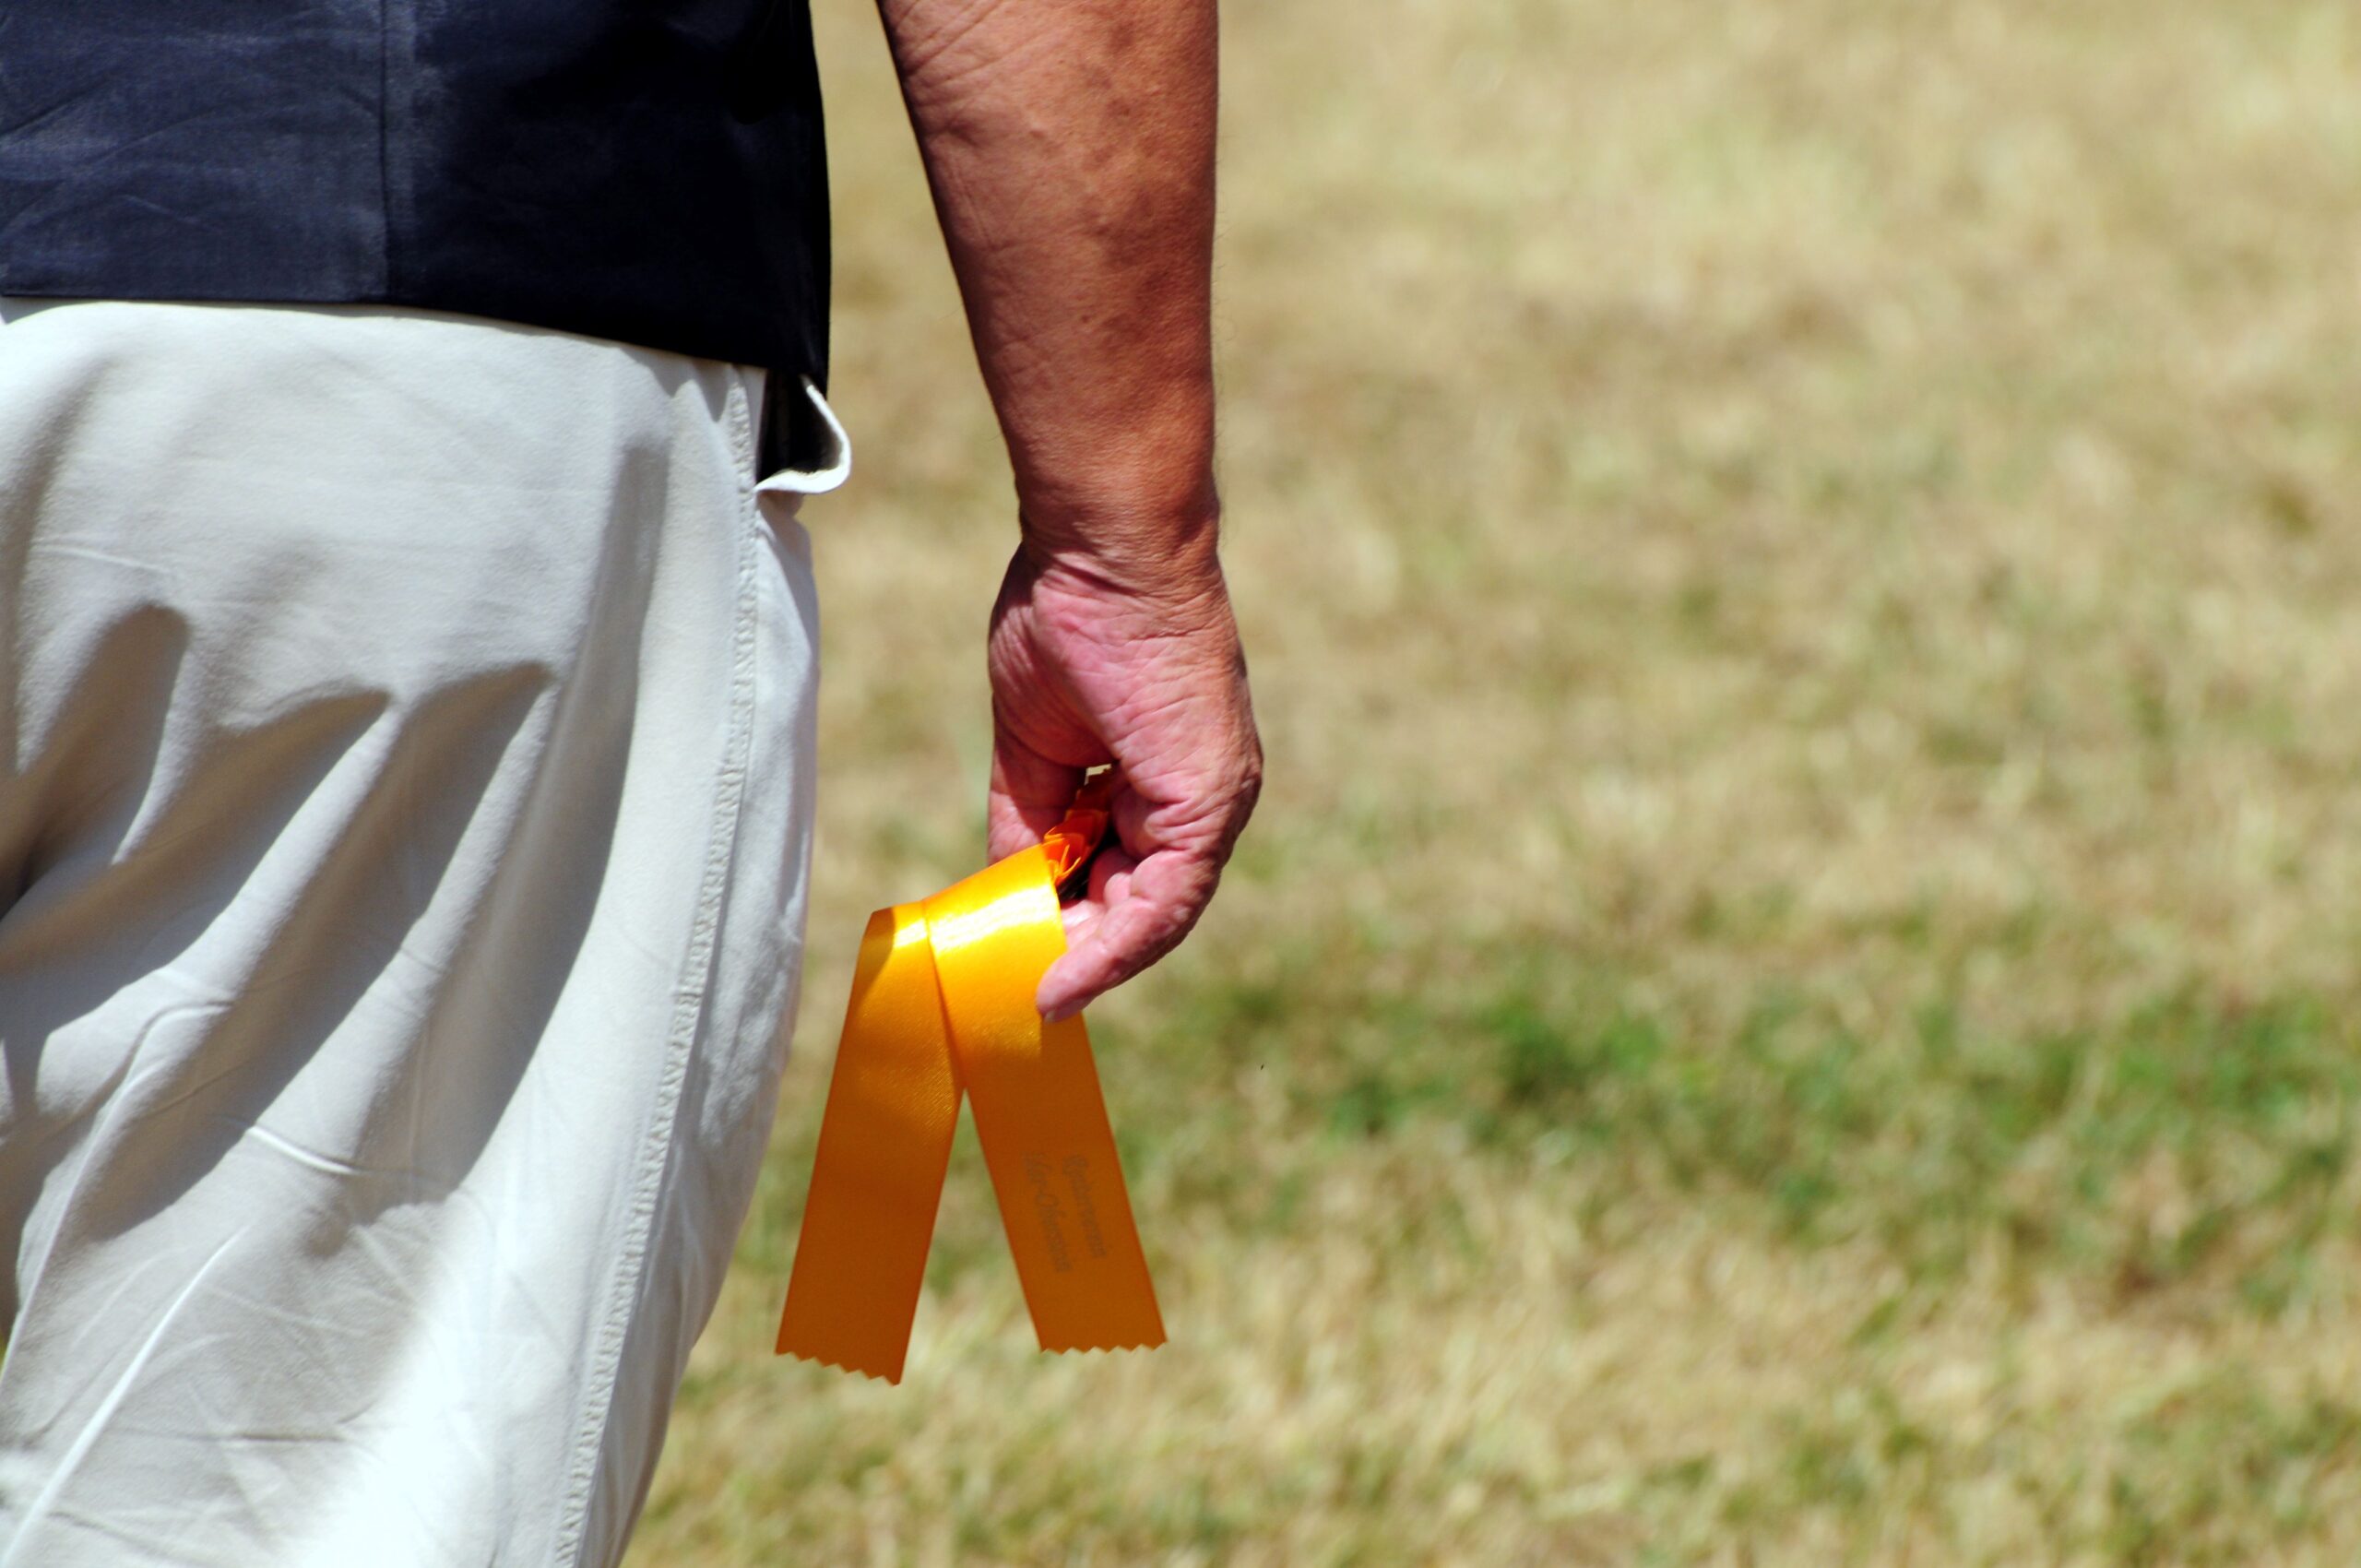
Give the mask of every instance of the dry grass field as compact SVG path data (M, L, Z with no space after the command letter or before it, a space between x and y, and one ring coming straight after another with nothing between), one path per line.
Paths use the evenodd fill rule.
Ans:
M821 849L805 1006L772 1157L723 1306L699 1350L633 1560L635 1568L813 1565L2354 1564L2361 1541L2361 13L2335 0L1238 0L1227 18L1222 311L1229 552L1272 760L1262 815L1201 935L1092 1017L1173 1343L1151 1355L1042 1358L1034 1351L979 1161L963 1133L906 1384L891 1389L768 1354L861 914L945 883L978 856L986 735L980 634L1014 526L1002 468L874 20L856 0L821 0L841 244L836 398L861 450L854 487L812 508L827 613Z

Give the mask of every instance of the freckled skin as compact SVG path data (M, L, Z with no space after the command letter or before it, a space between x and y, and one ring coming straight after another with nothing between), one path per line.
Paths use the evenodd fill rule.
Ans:
M1058 821L1086 767L1115 763L1114 844L1095 861L1087 898L1068 912L1070 951L1044 977L1037 1001L1046 1014L1064 1016L1155 961L1184 938L1204 908L1259 790L1263 763L1238 636L1217 557L1210 327L1216 85L1214 0L882 0L881 6L983 372L1015 469L1021 539L993 608L987 650L996 723L989 817L991 854L1022 849Z

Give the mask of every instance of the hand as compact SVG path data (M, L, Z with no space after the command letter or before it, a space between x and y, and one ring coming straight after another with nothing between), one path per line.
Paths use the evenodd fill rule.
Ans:
M1064 1017L1155 962L1181 941L1204 911L1260 790L1262 757L1236 626L1218 566L1210 564L1146 587L1119 582L1079 558L1056 556L1028 540L1011 562L993 612L987 655L996 723L989 811L990 852L995 859L1030 846L1061 819L1086 768L1112 762L1118 770L1111 803L1111 839L1093 862L1086 897L1066 910L1069 951L1046 971L1036 998L1045 1017Z

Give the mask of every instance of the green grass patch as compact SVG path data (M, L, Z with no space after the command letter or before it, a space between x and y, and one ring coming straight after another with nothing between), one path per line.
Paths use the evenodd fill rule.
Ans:
M1383 1139L1445 1122L1501 1159L1575 1159L1611 1170L1604 1193L1740 1203L1798 1244L1875 1241L1925 1279L1941 1279L1993 1250L2028 1269L2061 1266L2130 1294L2225 1270L2246 1308L2278 1312L2302 1297L2314 1248L2353 1229L2348 1215L2360 1064L2351 1025L2321 999L2297 994L2247 1001L2186 987L2070 1027L1999 1031L1973 1022L1954 998L1939 993L1867 1028L1845 1022L1833 1000L1773 988L1720 1023L1603 975L1568 975L1546 954L1490 958L1478 970L1517 977L1487 995L1436 984L1431 1003L1406 989L1341 994L1334 963L1306 966L1294 980L1184 995L1124 1051L1114 1091L1140 1161L1162 1158L1176 1104L1202 1104L1202 1082L1277 1062L1295 1124L1329 1140ZM1197 1197L1219 1203L1264 1188L1229 1174L1182 1182ZM1416 964L1360 966L1362 972L1416 976Z

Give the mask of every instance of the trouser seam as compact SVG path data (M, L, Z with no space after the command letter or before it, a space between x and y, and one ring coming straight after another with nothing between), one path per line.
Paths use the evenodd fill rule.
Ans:
M644 1284L654 1224L671 1151L688 1061L706 1011L723 902L731 864L751 749L756 624L756 538L744 522L753 511L748 418L742 398L731 398L727 410L741 503L737 517L736 609L732 637L729 731L723 767L718 780L694 921L675 998L662 1075L638 1158L624 1236L593 1355L584 1414L575 1434L552 1563L579 1568L588 1549L587 1524L599 1456L609 1430L623 1352Z

